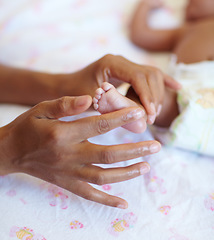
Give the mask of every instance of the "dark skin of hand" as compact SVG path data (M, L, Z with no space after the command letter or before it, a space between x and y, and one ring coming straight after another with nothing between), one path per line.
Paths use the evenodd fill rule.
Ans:
M113 129L128 123L139 119L143 116L141 108L128 108L118 111L98 116L84 118L70 122L63 122L58 119L62 117L75 115L84 112L90 107L92 100L90 96L87 95L78 97L65 97L55 100L40 103L21 115L11 123L1 128L0 129L0 175L21 172L34 176L57 185L86 199L110 206L121 208L127 208L128 204L125 200L118 197L109 195L93 188L89 183L93 183L99 185L123 181L134 178L148 172L150 168L148 163L142 162L126 167L104 169L93 164L109 164L145 156L154 152L150 146L156 144L157 148L156 152L160 150L160 144L155 141L148 141L117 145L106 146L90 143L87 139L107 132Z

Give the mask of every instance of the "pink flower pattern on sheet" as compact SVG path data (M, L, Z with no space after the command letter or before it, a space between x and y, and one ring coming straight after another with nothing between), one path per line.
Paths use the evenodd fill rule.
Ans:
M11 228L10 233L10 237L16 237L16 239L25 240L46 240L42 235L34 233L35 232L31 229L27 227L19 227L15 226Z
M163 206L162 205L159 209L160 212L165 215L168 215L171 209L171 207L167 205Z
M48 190L48 194L47 198L51 200L49 202L50 206L55 206L59 205L61 209L67 209L68 207L68 195L65 194L63 189L54 185L50 184L49 183Z
M13 197L17 195L15 194L17 194L15 189L10 189L7 193L6 191L6 195L10 197Z
M178 233L177 232L175 229L170 229L170 233L171 232L174 234L167 240L190 240L190 239Z
M146 185L148 189L149 192L155 192L159 191L162 194L166 194L167 191L166 190L164 186L164 179L160 178L156 173L154 169L151 169L149 173L144 176Z
M204 203L205 207L210 210L213 211L214 211L214 192L210 194L205 198Z
M108 230L110 234L115 236L119 236L120 233L124 231L134 227L134 223L135 224L137 220L137 216L132 212L131 212L124 214L122 218L118 218L111 222L111 226Z
M70 223L70 228L73 229L80 229L84 227L84 225L80 222L77 220L75 220Z
M107 185L103 185L102 188L102 189L106 191L110 191L112 187L111 186L110 184L105 184Z
M131 10L134 5L135 0L106 1L101 3L87 0L76 0L68 1L63 7L64 1L58 1L58 5L54 5L57 1L45 0L18 0L14 1L0 0L0 10L1 14L0 33L1 60L16 66L38 70L56 72L70 72L78 70L108 53L122 55L141 64L158 65L160 57L156 59L133 45L127 38L127 26L130 19ZM185 226L177 226L177 220L180 215L176 216L176 211L172 211L172 206L168 206L169 202L178 200L165 193L169 193L176 187L168 174L171 170L171 166L177 170L181 163L187 172L195 162L187 161L182 162L181 159L189 158L174 152L170 155L163 146L163 157L161 161L169 167L164 172L155 162L157 154L142 158L151 164L151 172L128 183L110 184L102 186L101 190L116 196L122 196L129 201L129 208L141 199L133 199L131 195L134 190L139 190L139 196L143 195L144 199L152 197L155 199L146 215L143 210L148 206L142 204L143 207L134 213L130 212L118 215L110 208L75 197L70 199L69 194L63 189L47 183L43 189L35 194L23 184L18 185L16 183L29 180L23 176L0 176L0 197L9 204L2 205L0 211L4 215L19 203L19 211L23 213L22 218L23 222L34 221L38 229L33 230L28 227L15 227L11 228L10 239L33 240L45 240L46 238L35 232L42 232L43 224L47 224L50 229L47 240L60 240L54 234L54 230L63 236L65 228L70 235L66 235L66 239L81 239L83 231L92 239L97 232L103 234L102 227L108 231L110 240L120 237L125 240L130 239L127 233L134 231L133 240L144 239L145 233L152 234L159 234L167 224L168 218L172 216L171 220L177 230L166 231L161 240L191 240L196 238L186 237ZM194 215L195 225L198 231L204 234L204 238L198 239L211 240L207 236L214 232L213 218L214 208L213 192L204 198L203 186L198 187L200 196L202 196L202 211ZM113 141L119 139L119 143L129 143L145 140L144 133L140 138L136 135L121 132L120 128L113 133ZM158 219L154 219L159 226L156 233L149 232L148 228L152 229L153 221L145 229L143 220L152 215L155 209L155 214L163 216L160 223ZM2 230L1 234L7 234L1 240L9 239L8 230L15 222L11 225L10 220L2 218L6 227ZM211 168L206 158L202 156L196 158L198 162L203 162L205 172L209 172ZM56 210L61 224L55 226L55 218L46 220L43 215L49 213L55 217ZM32 219L29 206L23 205L29 202L33 203L31 207L35 208L35 219ZM192 179L195 179L194 184L198 182L192 169L192 178L180 183L193 183ZM110 212L111 220L105 221L102 216ZM180 189L181 195L188 196L186 189ZM91 14L90 10L96 4L99 8ZM207 228L206 221L208 221L212 227L210 232ZM184 216L190 221L193 217L188 213ZM191 203L194 208L199 206L192 199ZM32 188L41 183L37 178ZM203 212L207 213L212 217L204 218ZM210 183L213 178L207 176L206 181ZM14 221L18 221L20 216L14 215ZM45 204L38 204L37 210L37 203L43 199ZM70 208L69 201L75 200ZM197 225L200 220L203 219L203 224ZM141 186L146 182L146 190ZM100 31L98 22L104 31ZM194 229L187 234L194 234ZM106 144L111 143L107 137ZM119 31L122 25L123 33ZM31 22L34 18L38 21ZM82 31L78 31L83 27L85 27ZM20 224L20 226L26 226L26 224ZM179 213L184 209L180 208ZM62 15L58 14L61 10Z

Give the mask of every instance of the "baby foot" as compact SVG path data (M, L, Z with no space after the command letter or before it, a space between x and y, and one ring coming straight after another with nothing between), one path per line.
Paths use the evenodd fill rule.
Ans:
M137 103L122 95L116 90L114 86L107 82L104 82L95 92L95 96L93 99L94 109L99 111L102 114L112 112L123 108L135 106L138 106ZM123 126L126 129L135 133L141 133L145 131L146 129L146 122L144 118L141 119Z

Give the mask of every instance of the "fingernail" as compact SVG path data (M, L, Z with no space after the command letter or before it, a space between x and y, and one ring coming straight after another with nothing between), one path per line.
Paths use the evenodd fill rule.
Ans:
M84 105L85 105L86 101L86 96L80 96L75 98L75 102L74 103L75 107L80 107Z
M156 111L154 103L150 103L150 107L153 114L152 115L156 114Z
M149 147L147 146L143 146L142 150L144 151L142 152L149 151Z
M158 117L162 109L162 105L160 103L158 106L157 113L157 115Z
M160 148L160 144L157 144L153 143L153 144L149 146L149 149L151 153L155 153L159 151L161 147Z
M116 206L118 207L116 208L125 209L127 208L127 205L120 204Z
M127 114L127 119L133 119L137 120L141 118L145 115L145 111L142 109L137 109Z
M156 118L156 115L148 115L149 124L153 124Z
M140 174L143 175L149 172L150 170L150 166L149 165L145 163L140 169Z

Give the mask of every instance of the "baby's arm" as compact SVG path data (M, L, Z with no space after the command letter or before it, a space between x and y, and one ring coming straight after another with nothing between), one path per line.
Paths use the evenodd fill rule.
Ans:
M151 0L143 0L145 1L141 1L139 5L138 5L131 22L130 36L132 41L137 45L148 50L157 51L168 51L173 49L182 31L182 27L180 28L173 29L167 30L158 30L150 28L147 23L150 12L155 8L160 7L160 3L159 1Z

